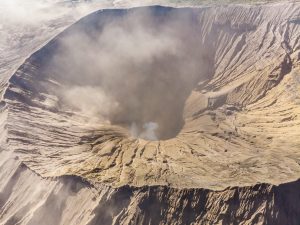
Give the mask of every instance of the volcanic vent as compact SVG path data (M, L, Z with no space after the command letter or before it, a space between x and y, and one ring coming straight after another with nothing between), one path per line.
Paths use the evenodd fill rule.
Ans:
M97 211L102 212L90 224L97 224L104 212L106 220L102 224L111 224L115 216L121 220L151 222L151 217L145 210L144 202L159 204L162 224L174 224L178 217L182 224L205 221L218 222L231 220L239 208L233 204L237 201L259 201L254 197L261 193L266 193L266 204L273 204L271 186L254 186L258 183L278 184L298 179L300 175L299 159L299 92L300 26L299 4L275 4L260 6L240 6L193 8L150 7L126 9L102 10L89 15L68 28L31 56L26 61L11 78L5 96L7 117L8 143L25 165L43 177L55 177L76 176L98 190L107 190L111 188L116 191L115 199L105 203L112 204L122 198L123 209L117 208L106 215L100 201ZM241 218L257 221L269 215L261 213L258 204L251 204L251 210L242 209ZM170 216L174 206L185 197L193 216ZM209 207L202 202L216 199L237 210L233 213L222 211L220 204ZM230 186L252 186L236 191L214 192ZM169 196L166 204L161 202L162 192ZM193 194L205 195L205 200L194 198ZM143 189L143 186L159 186L153 190ZM204 210L191 210L195 205ZM263 192L257 192L256 188L262 188Z
M156 7L131 10L118 10L99 12L77 24L47 47L47 55L43 49L36 57L38 61L44 60L39 68L39 72L43 79L50 79L55 85L44 86L51 95L58 94L58 103L65 111L68 106L74 111L78 111L90 117L99 119L99 123L107 122L113 125L119 125L128 129L133 136L154 140L162 140L175 137L179 132L184 124L183 111L186 100L198 83L212 76L213 62L213 55L209 47L201 44L201 32L195 11L190 9L174 10ZM61 85L58 89L55 84ZM54 49L51 45L57 45Z

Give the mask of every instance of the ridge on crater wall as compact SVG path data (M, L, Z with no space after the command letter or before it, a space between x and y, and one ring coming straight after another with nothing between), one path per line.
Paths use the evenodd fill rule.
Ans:
M7 224L202 224L296 224L300 220L298 207L300 163L299 146L300 124L299 115L300 110L300 4L287 2L261 5L235 5L195 8L176 8L157 6L123 9L108 9L95 12L81 19L69 27L29 57L10 78L4 91L1 106L1 141L6 150L0 164L0 169L7 172L0 173L0 223Z

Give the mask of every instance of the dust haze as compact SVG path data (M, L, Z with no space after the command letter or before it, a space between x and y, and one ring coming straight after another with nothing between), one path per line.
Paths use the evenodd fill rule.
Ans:
M60 105L99 119L104 122L128 128L133 136L151 140L166 139L176 136L184 124L182 116L185 101L196 84L209 76L209 58L200 41L200 32L197 17L190 12L171 10L164 12L142 8L137 10L117 11L104 11L97 21L93 21L89 27L76 27L71 31L67 31L65 35L59 39L59 45L53 57L48 64L48 68L61 85L59 92L60 98Z

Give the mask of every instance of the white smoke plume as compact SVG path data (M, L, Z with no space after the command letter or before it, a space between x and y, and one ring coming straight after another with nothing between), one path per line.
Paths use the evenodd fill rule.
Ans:
M174 137L180 130L184 123L182 115L185 101L197 83L210 75L210 60L209 49L204 49L200 42L201 38L201 28L193 15L189 12L183 10L179 13L173 10L161 13L151 9L140 8L136 9L98 12L81 21L68 30L66 34L56 40L58 46L52 54L47 55L47 64L44 69L56 82L60 83L62 88L53 90L55 93L59 92L60 105L69 106L90 116L97 117L104 121L130 129L136 125L137 137L154 140Z
M159 126L157 123L153 122L148 122L143 125L142 130L140 130L136 124L137 123L132 123L131 127L130 128L130 133L133 137L138 138L140 138L148 140L154 141L158 140L158 138L155 132L159 127Z

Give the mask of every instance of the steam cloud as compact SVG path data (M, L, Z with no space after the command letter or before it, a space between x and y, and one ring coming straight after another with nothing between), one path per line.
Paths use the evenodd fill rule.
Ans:
M158 138L155 133L155 130L160 126L157 123L153 122L148 122L143 125L143 129L141 132L139 129L136 124L137 123L134 123L131 125L130 132L133 137L137 137L145 139L154 141L158 140Z
M58 39L59 44L47 66L46 70L62 87L59 91L61 106L73 108L92 117L101 118L102 122L107 122L128 128L133 136L152 140L172 138L179 132L184 122L182 115L185 101L196 84L210 75L210 60L207 53L201 45L201 32L197 19L191 12L171 10L163 12L158 9L139 8L128 10L113 10L95 13L74 26Z

